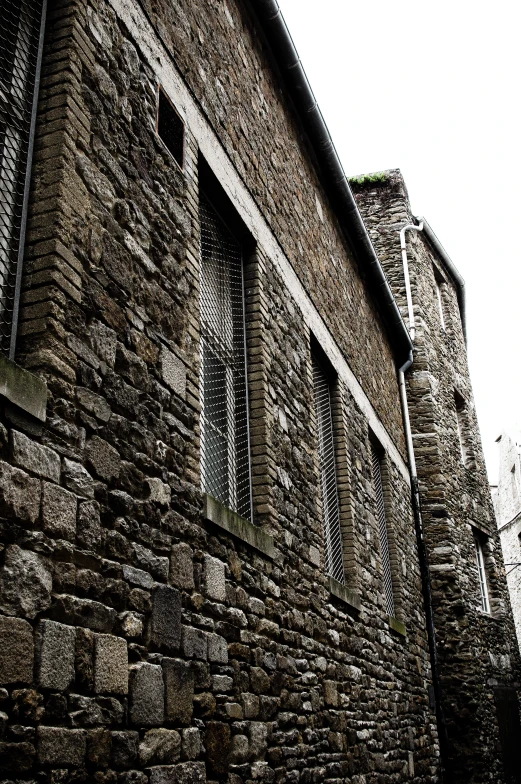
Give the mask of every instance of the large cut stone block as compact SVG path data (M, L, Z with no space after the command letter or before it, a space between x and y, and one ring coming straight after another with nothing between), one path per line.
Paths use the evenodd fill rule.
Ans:
M95 692L100 693L128 694L128 659L127 644L124 639L110 635L101 634L96 637L95 646L95 668L94 672Z
M97 476L102 480L109 481L117 477L120 471L120 457L116 449L102 439L97 436L93 436L88 443L86 449L86 454L89 465Z
M181 360L164 346L161 351L160 359L161 373L164 382L171 390L184 399L186 393L186 368Z
M37 731L38 757L41 764L57 767L75 767L80 765L84 762L86 751L86 732L78 729L69 729L40 726Z
M164 721L164 693L163 674L161 666L141 662L131 668L130 689L131 704L130 711L131 722L141 726L158 726Z
M182 608L181 595L177 590L165 585L161 585L154 591L152 610L151 627L151 640L154 645L169 650L178 650L181 639L181 612Z
M176 659L164 658L162 662L164 676L165 690L166 720L183 725L190 725L193 709L194 685L194 673L188 662Z
M55 690L64 690L68 688L74 678L75 664L76 629L54 621L44 620L39 623L38 636L38 675L40 686Z
M168 765L176 762L180 759L181 745L181 735L175 730L170 730L162 728L147 731L139 747L140 763L143 766L156 765Z
M209 598L219 602L224 602L226 597L225 584L225 564L220 560L209 555L205 555L204 563L205 571L205 592Z
M58 483L60 479L60 457L55 451L32 440L22 433L13 430L11 434L12 440L12 453L14 463L28 471Z
M6 551L4 568L0 580L0 609L9 614L14 614L24 616L30 619L48 608L51 604L52 579L51 574L42 558L34 552L22 549L16 545L10 545Z
M34 648L32 628L28 622L23 619L0 616L0 684L18 683L31 683L33 676Z
M185 543L178 543L172 547L170 561L170 582L175 586L181 589L190 590L194 589L193 556L193 552L191 547Z
M0 515L16 521L34 523L38 518L40 511L41 489L41 480L31 477L20 469L15 468L0 460Z
M43 482L42 510L43 528L52 537L57 538L61 538L74 541L76 534L77 499L75 495L67 490L57 485L47 482Z

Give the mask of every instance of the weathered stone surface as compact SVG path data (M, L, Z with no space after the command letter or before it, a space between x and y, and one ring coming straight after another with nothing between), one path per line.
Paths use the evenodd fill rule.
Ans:
M163 585L156 587L153 597L151 624L151 641L157 647L175 651L179 648L181 639L181 595L176 589Z
M77 767L83 763L86 755L86 733L82 730L40 726L37 730L37 749L39 762L44 765L50 765L56 767Z
M182 755L184 759L193 760L197 759L200 756L202 749L201 735L200 730L194 727L183 729L182 734Z
M211 775L218 778L226 776L230 762L230 756L232 749L232 737L229 725L221 722L209 721L207 724L206 739L205 743L206 753Z
M205 784L207 779L206 776L205 764L202 762L185 762L177 765L176 768L176 780L177 784Z
M55 451L34 441L22 433L14 430L11 431L12 445L12 454L15 464L26 470L58 483L60 479L60 457Z
M151 576L148 572L123 564L123 575L124 579L133 584L148 589L153 588L154 582Z
M110 635L101 634L96 636L95 645L95 665L94 674L95 692L100 693L128 694L128 655L126 640Z
M169 563L167 558L163 556L157 556L149 549L140 544L134 543L132 547L134 552L136 562L141 568L149 571L158 581L165 582L168 578Z
M116 332L98 320L94 319L89 326L88 333L89 342L93 350L98 356L102 360L110 367L114 366L116 351L117 339Z
M183 631L182 635L183 641L183 652L186 657L204 660L207 660L208 656L208 636L206 632L202 630L189 627L183 627Z
M155 502L164 507L169 507L171 496L171 489L169 485L163 482L158 478L149 478L147 481L149 492L149 496L148 500Z
M172 585L181 589L190 590L194 589L193 556L193 549L186 543L180 542L172 547L170 559L170 581Z
M32 629L29 623L23 619L0 616L0 684L7 684L19 682L24 683L31 683L33 676L34 646Z
M78 496L89 499L94 497L94 492L95 482L90 474L81 464L64 457L63 466L63 478L66 487Z
M190 724L193 710L194 688L194 673L189 664L183 660L164 658L162 662L165 688L165 717L167 721L182 725Z
M76 530L77 499L74 494L59 486L47 482L43 482L42 509L42 517L44 529L49 536L56 538L63 538L71 541L75 540Z
M171 390L181 397L184 397L186 393L186 369L182 361L175 355L165 347L162 347L160 357L161 372L163 380Z
M208 661L223 664L228 663L228 645L225 638L216 634L211 633L207 635L208 653Z
M152 765L171 765L179 760L181 751L181 735L175 730L161 729L153 729L146 732L139 746L139 754L140 764L145 767Z
M44 560L34 552L22 549L16 545L10 545L6 551L4 568L1 573L0 584L0 609L9 614L21 615L30 619L34 618L38 613L47 609L51 604L52 577Z
M79 503L77 523L77 539L79 546L91 550L96 550L99 546L101 542L101 524L99 506L98 501L84 501Z
M164 717L164 709L165 699L162 666L141 662L131 667L130 678L130 715L132 723L142 726L157 726L163 723Z
M118 770L130 768L135 766L138 756L139 733L134 731L117 731L112 733L112 756L111 758L113 767Z
M87 761L98 768L107 768L110 762L112 739L111 734L108 730L101 728L96 728L88 732L87 739Z
M108 422L112 413L110 407L105 399L101 396L94 393L91 390L80 387L76 387L76 395L79 405L91 413L102 422Z
M37 519L40 512L41 484L40 480L31 477L23 471L15 468L0 460L0 515L22 522L34 523Z
M209 555L205 555L204 566L205 564L205 591L208 596L217 601L222 602L226 599L225 576L225 565L222 561Z
M76 629L50 620L44 620L39 623L38 632L38 679L41 687L61 691L69 687L74 677L75 667L75 657Z
M87 444L86 449L87 462L94 472L99 478L108 482L115 478L119 475L121 460L117 450L104 440L97 436L93 436Z
M60 595L55 598L55 602L52 609L52 618L70 625L84 626L99 632L110 632L113 628L117 617L117 613L114 609L103 604L89 599L78 598L68 595Z
M10 774L22 774L30 770L33 766L35 754L35 748L33 744L28 742L0 742L0 770L3 775Z

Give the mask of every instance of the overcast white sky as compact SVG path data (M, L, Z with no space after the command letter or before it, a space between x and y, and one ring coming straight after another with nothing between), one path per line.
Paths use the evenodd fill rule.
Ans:
M521 366L519 351L521 274L519 228L521 209L520 28L521 6L513 0L482 4L465 0L414 2L410 0L366 0L355 2L336 0L278 0L348 177L395 167L402 170L415 214L425 216L466 281L470 369L490 481L497 480L497 447L494 441L502 429L521 422Z

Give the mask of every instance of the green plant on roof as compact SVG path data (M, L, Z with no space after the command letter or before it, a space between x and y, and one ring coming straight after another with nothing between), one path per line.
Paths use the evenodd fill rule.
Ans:
M378 172L370 174L364 175L357 177L349 177L349 183L360 186L373 184L378 183L385 183L389 181L389 177L387 172Z

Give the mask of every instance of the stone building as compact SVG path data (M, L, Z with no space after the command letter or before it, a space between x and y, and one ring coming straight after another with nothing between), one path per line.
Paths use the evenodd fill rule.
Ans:
M499 463L498 484L493 490L493 500L506 571L509 594L515 623L518 642L521 642L521 542L520 538L521 532L521 459L520 451L521 443L521 433L504 431L497 440L499 448Z
M466 351L464 283L427 221L414 218L400 171L391 171L351 181L370 235L413 336L414 362L407 376L408 399L426 549L428 556L449 770L458 782L480 780L480 768L491 774L495 742L488 722L496 722L492 699L501 724L500 733L508 734L507 723L513 721L511 730L519 739L519 720L515 693L518 651L514 636L499 539L487 478L468 371ZM505 764L513 781L519 780L519 756L514 746L508 751L504 742ZM412 295L408 303L401 254L404 248Z
M0 768L5 781L189 784L200 782L349 782L357 784L518 781L516 680L520 670L504 575L494 555L497 540L472 402L454 271L425 236L407 235L416 333L408 332L399 230L412 219L403 184L396 172L360 181L356 188L368 235L275 3L262 0L54 0L11 2L0 24L5 41L0 68L1 429L0 434ZM408 398L419 484L408 442Z

